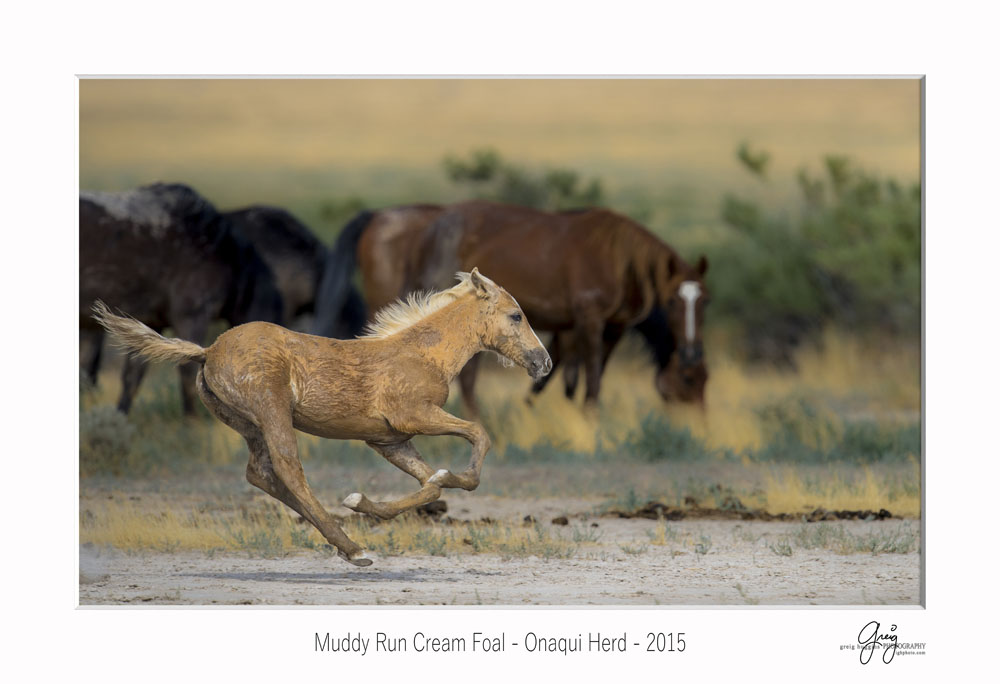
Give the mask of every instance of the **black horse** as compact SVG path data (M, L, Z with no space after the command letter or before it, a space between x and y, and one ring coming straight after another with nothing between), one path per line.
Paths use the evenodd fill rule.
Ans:
M103 332L91 316L93 303L99 298L112 307L126 311L159 332L170 326L177 336L203 344L210 323L222 318L232 325L259 320L279 323L282 319L282 300L272 273L251 242L235 224L192 189L184 185L159 183L120 193L80 192L80 304L81 364L91 381L95 381L100 362ZM123 387L117 408L127 413L145 371L145 362L128 356L123 367ZM181 367L183 409L188 415L194 411L196 367Z
M366 307L358 291L348 281L344 299L333 304L335 310L321 312L316 310L316 295L327 269L337 269L338 265L330 261L330 252L310 229L289 212L281 208L266 206L253 206L224 214L251 242L273 273L284 304L283 325L296 329L303 326L296 323L301 317L311 315L315 318L310 332L327 337L348 338L358 335L366 323Z

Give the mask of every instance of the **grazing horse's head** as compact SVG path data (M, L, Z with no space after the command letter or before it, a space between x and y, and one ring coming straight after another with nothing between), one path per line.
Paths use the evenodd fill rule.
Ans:
M702 362L682 367L679 357L675 356L670 361L668 365L660 370L655 377L655 387L664 400L699 404L704 406L704 392L708 377L707 366Z
M709 263L703 255L694 266L682 265L673 275L671 283L676 284L664 305L668 325L676 345L674 354L667 367L662 370L656 379L657 388L662 396L688 401L702 401L707 372L705 368L702 333L705 308L709 301L709 295L703 279Z
M531 327L516 300L505 290L473 268L467 278L480 302L481 322L479 333L484 348L495 352L505 359L526 369L534 380L549 374L552 368L552 362L548 353Z

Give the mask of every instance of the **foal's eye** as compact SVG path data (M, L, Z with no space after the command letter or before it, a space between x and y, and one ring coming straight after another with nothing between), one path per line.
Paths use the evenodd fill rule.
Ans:
M523 318L522 314L518 313L513 313L515 314L510 314L510 319L516 323L520 323L523 319Z

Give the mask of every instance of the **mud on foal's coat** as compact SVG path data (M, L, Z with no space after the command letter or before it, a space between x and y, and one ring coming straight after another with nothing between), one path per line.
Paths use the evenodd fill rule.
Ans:
M269 323L251 323L226 331L207 349L186 341L164 338L136 320L114 314L100 302L95 307L95 317L123 347L146 358L173 362L200 361L197 388L204 403L215 416L244 436L250 451L247 480L289 506L318 529L346 561L363 566L372 564L362 548L347 537L334 517L324 509L308 485L296 449L295 429L328 438L363 440L393 464L419 481L419 490L396 501L374 502L361 493L350 494L343 504L353 510L385 519L439 498L442 488L476 489L491 440L479 423L461 420L442 410L451 382L472 355L488 349L525 368L536 379L550 372L553 363L514 299L506 291L475 270L459 274L459 285L437 293L412 296L379 312L366 335L354 340L337 340L296 333ZM473 445L469 467L460 473L432 469L415 450L410 439L415 435L461 435Z

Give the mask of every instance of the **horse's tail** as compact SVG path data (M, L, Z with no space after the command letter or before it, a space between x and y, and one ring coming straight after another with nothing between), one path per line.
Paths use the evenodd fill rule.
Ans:
M148 360L175 363L197 362L204 363L206 356L206 349L194 343L176 338L165 338L141 322L131 317L115 314L103 301L97 300L93 306L94 318L110 335L115 344L131 353L144 357Z
M323 274L315 299L315 318L312 332L317 335L330 336L337 330L344 314L345 306L351 298L353 290L351 282L357 262L356 254L358 241L375 214L368 210L362 210L342 229L324 264ZM356 334L359 330L352 332Z

